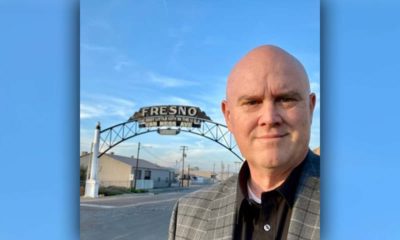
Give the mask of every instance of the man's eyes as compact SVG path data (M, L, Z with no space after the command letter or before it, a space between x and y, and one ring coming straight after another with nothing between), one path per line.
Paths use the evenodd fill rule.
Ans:
M262 101L257 100L247 100L242 104L251 106L254 105L258 104Z
M294 96L278 96L272 101L276 104L280 105L284 107L289 107L296 104L299 100L300 99ZM240 105L247 107L252 107L257 106L263 103L264 100L262 99L243 99L245 100L241 101Z
M291 97L283 96L276 99L277 104L278 104L284 108L287 109L294 107L299 101L299 99L295 97Z
M294 102L298 100L297 99L293 97L281 97L277 99L277 102L286 103L290 102Z

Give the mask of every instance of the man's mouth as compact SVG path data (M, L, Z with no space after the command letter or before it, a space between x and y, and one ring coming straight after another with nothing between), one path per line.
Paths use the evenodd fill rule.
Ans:
M271 133L267 134L261 135L255 138L258 139L267 139L265 140L271 139L271 140L275 139L279 139L284 137L288 135L288 133Z

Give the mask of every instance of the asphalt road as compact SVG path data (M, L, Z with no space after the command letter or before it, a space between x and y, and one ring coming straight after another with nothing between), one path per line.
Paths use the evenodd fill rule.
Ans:
M173 207L177 199L182 196L200 188L192 188L185 191L164 193L152 195L146 194L139 195L137 194L132 194L114 197L95 199L81 199L80 208L80 239L83 240L142 240L153 240L166 239L167 237L169 222Z

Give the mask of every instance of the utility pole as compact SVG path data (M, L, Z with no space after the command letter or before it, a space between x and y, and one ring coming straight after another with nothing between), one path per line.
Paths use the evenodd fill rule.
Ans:
M187 185L189 188L190 180L190 164L188 164L188 174Z
M182 188L184 185L184 160L186 156L185 150L189 149L188 148L187 146L181 146L180 150L182 150L182 169L181 184Z
M138 177L137 179L138 172L139 158L139 156L141 143L139 141L138 145L136 163L134 177L135 181L134 182L134 190L136 190L137 184Z
M213 176L212 180L214 184L216 178L215 167L215 163L214 161L213 168Z

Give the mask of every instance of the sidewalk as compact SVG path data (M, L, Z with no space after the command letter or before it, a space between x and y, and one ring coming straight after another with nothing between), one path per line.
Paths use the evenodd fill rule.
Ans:
M179 187L177 186L166 188L149 189L148 192L142 193L126 193L117 195L109 196L100 196L97 198L89 198L82 196L80 196L80 202L87 202L96 201L109 200L127 198L138 198L145 197L151 195L155 195L169 193L188 192L195 191L204 187L207 187L212 185L192 185L188 187Z
M199 189L203 187L209 186L211 185L192 185L188 187L183 187L175 186L167 188L163 188L149 189L149 193L160 194L160 193L173 192L180 192L195 189Z

